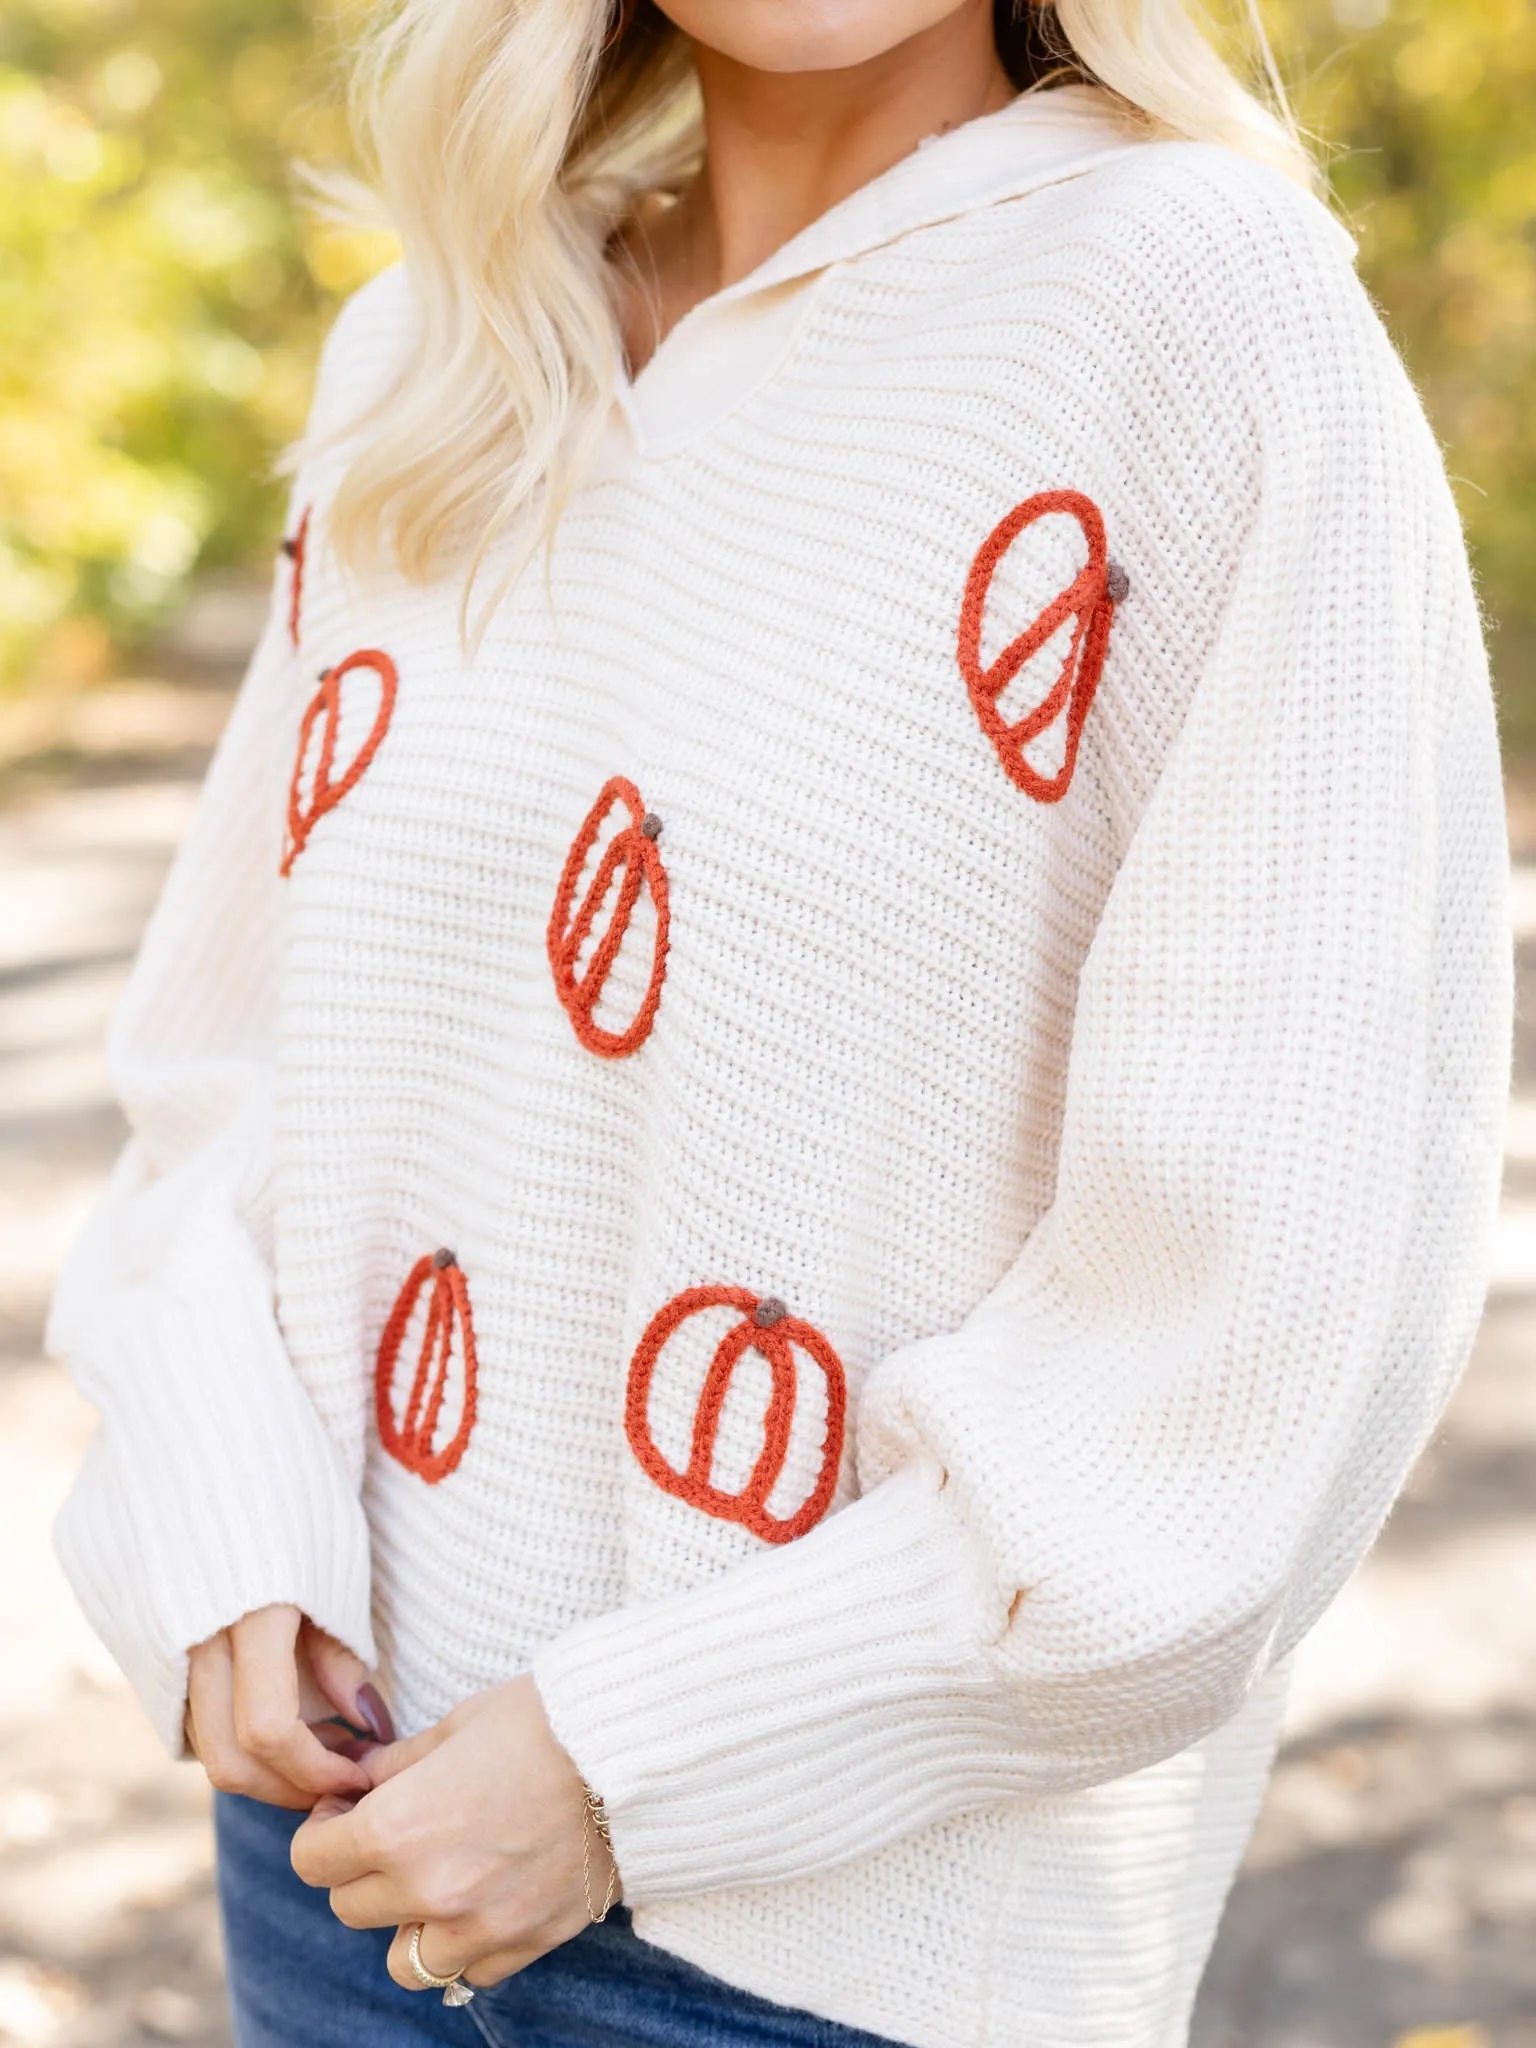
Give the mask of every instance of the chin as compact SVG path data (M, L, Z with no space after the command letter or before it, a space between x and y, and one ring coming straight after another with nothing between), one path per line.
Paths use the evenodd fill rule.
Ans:
M962 0L658 0L662 12L695 41L738 63L763 72L783 74L848 69L879 58L910 37L962 10Z

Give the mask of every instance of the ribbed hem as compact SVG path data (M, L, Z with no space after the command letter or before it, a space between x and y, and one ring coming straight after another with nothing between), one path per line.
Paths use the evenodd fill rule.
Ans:
M542 1649L532 1671L557 1738L606 1803L627 1900L636 1903L739 1885L778 1882L836 1864L995 1795L1003 1782L1007 1744L986 1649L1005 1624L969 1541L934 1473L912 1469L887 1482L804 1538L687 1593L586 1621Z
M226 1239L216 1277L198 1272L194 1249L149 1285L112 1290L108 1307L72 1338L81 1350L79 1377L102 1408L104 1427L58 1520L56 1542L61 1562L89 1619L123 1669L170 1751L181 1755L187 1650L216 1631L268 1603L292 1603L371 1664L370 1569L367 1523L342 1461L292 1370L272 1316L269 1285L253 1251L233 1259Z

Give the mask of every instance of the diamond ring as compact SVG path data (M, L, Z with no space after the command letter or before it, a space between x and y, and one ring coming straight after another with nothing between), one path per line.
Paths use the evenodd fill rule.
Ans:
M421 1987L442 1990L444 2006L456 2007L468 2004L475 1996L474 1990L457 1971L448 1975L436 1975L428 1970L422 1960L420 1950L423 1925L417 1923L411 1935L408 1950L408 1959L411 1970Z

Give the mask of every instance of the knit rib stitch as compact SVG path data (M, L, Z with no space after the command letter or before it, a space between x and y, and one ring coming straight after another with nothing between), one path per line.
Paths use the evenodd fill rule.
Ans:
M1363 1554L1462 1366L1480 1311L1508 1072L1510 972L1498 758L1476 610L1440 456L1331 221L1277 176L1208 146L1128 142L1090 92L1019 105L933 144L684 324L620 400L599 463L470 661L459 647L455 587L344 579L325 538L343 444L306 465L301 651L289 573L115 1028L111 1056L134 1144L63 1282L53 1332L104 1420L60 1533L72 1580L173 1745L188 1645L264 1601L292 1600L369 1657L375 1620L402 1729L531 1667L558 1735L603 1800L639 1932L749 1990L924 2048L1175 2048L1271 1756L1289 1652ZM417 1400L411 1470L375 1431L374 1369L404 1278L449 1245L472 1293L475 1387ZM385 731L280 876L294 754L316 683L365 647L399 677ZM413 332L408 281L392 272L352 301L328 346L316 407L323 428L390 381ZM404 1413L413 1361L453 1371L453 1331L424 1281L401 1311L381 1382ZM567 864L613 778L636 797L600 903ZM378 723L377 701L331 692L327 759L355 763ZM422 1438L428 1399L463 1440L443 1470ZM730 398L731 351L760 305L769 328Z

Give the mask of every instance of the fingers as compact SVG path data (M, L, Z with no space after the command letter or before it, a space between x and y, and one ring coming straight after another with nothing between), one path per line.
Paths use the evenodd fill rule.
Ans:
M369 1781L356 1761L327 1749L301 1717L298 1635L301 1618L296 1608L275 1605L246 1616L228 1632L233 1671L233 1720L236 1739L245 1756L301 1793L317 1796L328 1792L365 1791Z
M356 1930L394 1926L403 1923L414 1923L425 1918L428 1910L427 1902L410 1895L394 1877L381 1873L371 1873L351 1882L332 1888L330 1895L331 1910L344 1926Z
M481 1926L463 1890L455 1886L450 1875L430 1874L423 1878L384 1867L330 1887L330 1907L344 1926L357 1930L429 1922L439 1926L451 1926L463 1937L461 1945L465 1954L477 1954L495 1945L498 1936ZM304 1851L307 1866L310 1852Z
M357 1929L424 1923L453 1928L464 1953L476 1956L511 1939L505 1928L499 1932L482 1918L482 1895L466 1865L443 1860L422 1864L397 1864L384 1849L376 1867L359 1876L332 1883L330 1891L331 1909L344 1925ZM307 1843L302 1852L305 1868L313 1867L314 1853Z
M456 1972L475 1989L488 1989L527 1967L547 1950L547 1945L495 1947L476 1957L475 1948L489 1938L474 1921L425 1923L411 1919L400 1927L387 1957L390 1976L403 1988L413 1991L426 1990L409 1965L409 1940L417 1925L423 1926L419 1951L424 1968L434 1975L448 1976L454 1957L475 1958L461 1961Z
M293 1869L303 1882L315 1887L335 1890L375 1875L383 1881L382 1858L368 1798L355 1804L330 1799L320 1801L293 1837L290 1854Z
M291 1853L294 1871L309 1885L335 1890L371 1875L383 1875L394 1861L386 1852L386 1843L398 1853L401 1843L412 1835L411 1802L407 1799L403 1813L399 1792L379 1789L437 1749L446 1738L446 1721L411 1738L364 1752L359 1769L370 1795L359 1801L323 1800L294 1838ZM405 1902L373 1924L388 1924L408 1916L412 1904ZM444 1913L444 1902L435 1901L438 1913Z
M488 1989L524 1969L545 1950L499 1949L466 1967L461 1973L467 1982L477 1989Z
M352 1811L358 1801L348 1795L327 1794L314 1803L310 1811L311 1818L322 1821L332 1819Z
M409 1991L419 1991L430 1988L422 1984L410 1962L410 1943L419 1923L407 1923L399 1926L385 1961L388 1972L397 1985ZM423 1969L434 1975L448 1975L446 1948L437 1932L422 1926L418 1951ZM454 1970L460 1966L455 1959Z
M344 1725L338 1720L329 1719L310 1723L317 1741L326 1749L360 1763L378 1746L370 1737L357 1735L349 1725Z
M438 1723L415 1736L371 1749L363 1762L370 1781L375 1788L398 1776L412 1765L419 1762L440 1746L449 1732L447 1721Z
M350 1649L306 1619L301 1628L301 1647L326 1711L338 1712L356 1727L366 1729L376 1743L387 1744L397 1739L388 1707L373 1682L370 1670ZM320 1718L314 1711L306 1709L305 1719Z
M474 1960L476 1946L485 1943L487 1935L473 1920L422 1923L410 1920L400 1926L388 1952L387 1967L396 1984L409 1991L427 1990L411 1967L409 1956L411 1937L421 1924L419 1954L423 1968L432 1975L446 1977L457 1973L475 1988L488 1988L528 1965L542 1950L494 1949Z
M187 1730L189 1741L215 1788L301 1811L324 1793L363 1793L369 1788L367 1775L346 1751L349 1740L342 1730L327 1730L324 1740L301 1720L298 1636L301 1618L296 1607L274 1606L254 1612L197 1647L189 1655Z
M243 1750L236 1726L233 1658L227 1630L196 1647L189 1656L187 1731L190 1744L215 1789L290 1808L303 1808L311 1803L308 1796L298 1791L289 1781Z

